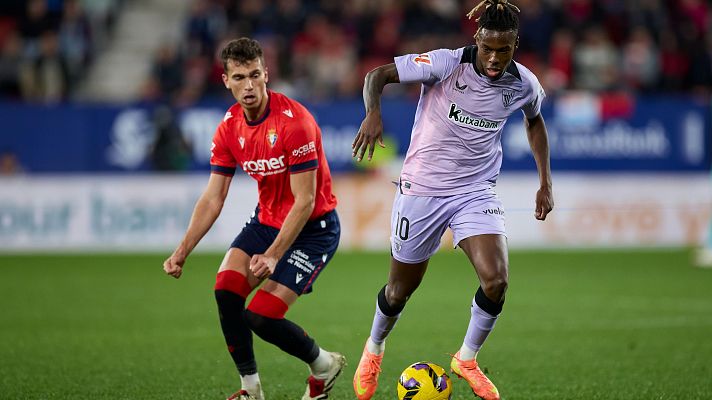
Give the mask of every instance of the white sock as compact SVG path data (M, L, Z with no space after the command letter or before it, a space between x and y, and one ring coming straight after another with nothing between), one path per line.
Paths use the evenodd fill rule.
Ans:
M260 374L256 373L255 374L240 376L241 380L242 389L247 390L251 394L255 392L260 390L261 386L259 375ZM260 393L254 393L257 395Z
M465 344L463 343L461 347L459 352L459 356L461 360L471 360L476 359L478 352L470 348Z
M333 358L330 353L320 348L319 350L319 354L313 362L309 364L309 367L313 376L318 379L324 379L328 377L328 373L333 361Z
M373 341L371 337L368 337L366 345L366 349L371 353L377 355L379 355L383 353L385 349L385 341L379 344L377 344Z

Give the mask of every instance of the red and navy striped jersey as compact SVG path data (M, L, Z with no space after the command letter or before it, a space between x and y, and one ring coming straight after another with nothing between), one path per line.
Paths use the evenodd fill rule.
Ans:
M260 223L280 229L294 201L290 185L290 174L313 170L317 170L317 181L315 206L310 219L315 219L335 208L337 201L332 191L331 175L323 149L320 130L313 117L303 105L279 93L268 91L269 101L263 115L254 121L247 121L240 105L236 103L228 111L217 129L213 139L210 164L212 173L233 176L238 166L258 182L259 200L259 219Z

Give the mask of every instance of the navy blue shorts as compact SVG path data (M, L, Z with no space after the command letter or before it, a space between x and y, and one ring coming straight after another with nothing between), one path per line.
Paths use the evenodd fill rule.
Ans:
M308 221L292 245L278 262L273 273L269 278L286 286L299 295L311 292L313 283L333 256L337 249L340 237L340 224L337 212L333 210L314 220ZM256 254L263 254L273 242L280 231L276 228L261 224L258 219L259 210L255 210L250 220L230 245L234 248L239 248L251 257Z

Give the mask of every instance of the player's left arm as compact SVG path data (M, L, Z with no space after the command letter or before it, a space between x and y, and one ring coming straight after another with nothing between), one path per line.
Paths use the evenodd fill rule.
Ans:
M540 183L540 187L536 195L536 199L535 218L539 220L545 220L548 213L553 209L554 205L550 164L548 135L544 119L540 113L533 118L525 118L525 123L528 140L534 157L536 162Z
M294 203L289 211L277 236L271 246L262 254L254 255L251 260L250 267L251 271L259 278L265 278L270 275L274 271L276 264L293 243L305 225L313 211L315 206L317 169L313 169L305 172L293 173L290 176L290 183L291 189L294 199Z

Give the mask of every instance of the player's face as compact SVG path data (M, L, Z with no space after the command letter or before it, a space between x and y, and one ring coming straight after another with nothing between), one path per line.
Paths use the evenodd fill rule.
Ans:
M257 111L262 109L267 99L267 93L266 84L268 81L268 74L266 69L263 65L261 59L257 58L246 63L238 63L233 60L228 60L227 69L222 75L223 81L227 89L229 89L236 100L246 111L251 110Z
M518 45L518 38L517 31L508 31L504 32L482 29L476 37L477 51L477 55L476 66L479 72L485 75L492 80L498 79L502 75L509 65L513 57L514 52Z

